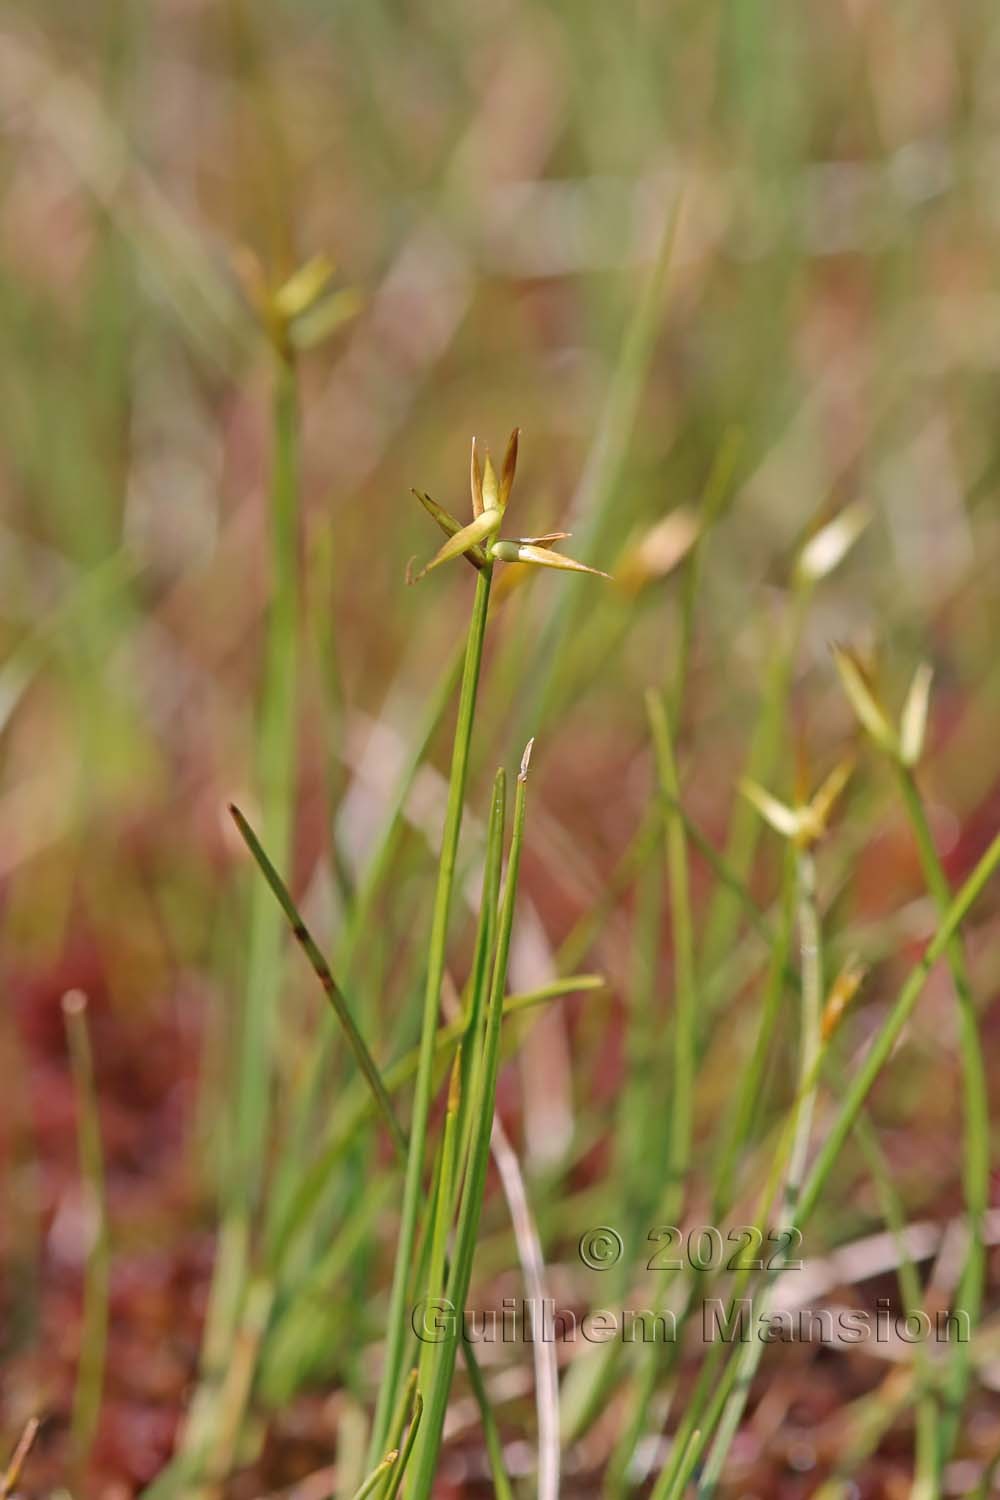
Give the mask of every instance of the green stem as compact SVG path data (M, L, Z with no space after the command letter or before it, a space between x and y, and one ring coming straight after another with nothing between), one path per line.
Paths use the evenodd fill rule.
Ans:
M268 1238L267 1262L272 1273L277 1274L291 1246L304 1226L308 1223L332 1171L343 1152L375 1108L371 1091L358 1087L334 1119L324 1149L309 1167L300 1167L300 1180L282 1213L275 1218L273 1229ZM553 981L538 989L506 997L503 1007L504 1017L525 1012L566 994L606 990L606 981L599 975L579 975ZM421 1051L417 1046L404 1054L382 1074L389 1095L401 1089L416 1076ZM435 1053L439 1059L452 1047L461 1042L469 1027L469 1015L463 1015L460 1019L439 1028L435 1038Z
M674 1033L671 1126L667 1189L663 1210L666 1221L672 1223L681 1216L692 1147L697 1004L697 988L686 835L683 821L673 809L668 809L665 819L666 855L674 955ZM672 737L662 698L650 692L647 702L661 789L676 805L679 800L679 785Z
M722 1223L733 1201L735 1176L740 1152L752 1138L755 1118L765 1092L765 1077L789 972L789 960L794 924L794 889L793 868L789 860L779 927L772 940L771 957L753 1051L740 1083L736 1104L723 1128L714 1174L710 1223ZM759 915L756 905L747 893L746 908Z
M250 890L249 935L242 1028L236 1061L234 1135L226 1154L227 1175L222 1192L224 1205L203 1341L200 1380L179 1442L180 1459L204 1452L214 1423L214 1404L228 1364L249 1274L251 1219L263 1169L269 1119L273 1022L280 980L283 931L281 916L262 881L254 880ZM271 489L272 585L257 743L257 778L262 810L262 838L282 866L288 864L296 751L297 637L298 595L297 560L298 502L298 404L296 374L292 358L275 350L273 415L274 445Z
M503 1443L482 1374L471 1343L463 1335L462 1348L469 1381L480 1415L495 1500L514 1500L514 1493L504 1464Z
M950 903L935 935L908 976L887 1018L853 1077L834 1121L804 1183L795 1220L796 1227L803 1229L814 1212L844 1143L854 1124L875 1081L891 1054L914 1009L933 966L939 961L973 905L1000 864L1000 834L997 834L968 878Z
M274 570L258 743L258 783L262 809L261 838L280 867L288 864L296 750L297 632L298 414L295 370L289 359L276 359L274 410L275 451L271 498L271 523ZM270 1108L270 1075L274 1014L280 975L283 924L264 886L256 880L252 886L246 997L238 1065L235 1189L247 1214L251 1208L261 1174Z
M948 907L937 932L902 987L888 1017L846 1091L836 1117L803 1184L792 1226L802 1231L813 1215L848 1135L854 1129L873 1084L884 1067L914 1009L930 973L1000 864L1000 837L998 833ZM703 1435L693 1456L694 1462L712 1431L715 1413L721 1410L717 1374L725 1346L715 1342L704 1365L675 1441L676 1460L663 1471L653 1491L653 1500L674 1500L681 1452L688 1455L687 1438L697 1426ZM824 1057L820 1051L805 1087L813 1089ZM746 1278L741 1273L730 1299L730 1312ZM772 1192L769 1185L762 1199L761 1216ZM724 1381L736 1368L738 1356L730 1362ZM776 1162L782 1159L783 1149L780 1145ZM798 1097L791 1117L796 1118Z
M985 1268L983 1217L988 1206L990 1178L989 1107L985 1069L975 1007L962 938L957 932L948 942L945 951L958 1005L960 1046L965 1102L963 1174L969 1232L968 1251L956 1295L956 1307L967 1314L970 1330L974 1330L981 1314ZM898 775L903 798L917 846L924 877L940 918L947 912L953 896L936 850L923 801L911 770L899 764ZM956 1342L945 1387L945 1407L940 1429L937 1460L939 1478L953 1448L971 1372L971 1340Z
M820 1022L823 999L823 968L820 924L817 905L815 859L810 849L797 850L798 919L801 962L801 1019L799 1076L795 1122L782 1202L782 1219L792 1220L806 1165L818 1084L818 1064L820 1052ZM750 1339L739 1352L734 1388L726 1404L698 1485L698 1500L708 1500L713 1495L748 1399L751 1384L766 1346L763 1339ZM757 1319L766 1315L777 1278L770 1277L762 1292L756 1312Z
M492 569L478 572L463 673L431 930L418 1062L397 1249L389 1306L385 1365L377 1403L370 1452L380 1452L398 1386L408 1327L406 1302L422 1194L428 1120L431 1101L441 985L443 978L459 836L461 827L475 707L487 617Z
M474 1130L454 1235L454 1255L447 1286L447 1303L460 1317L466 1306L487 1173L500 1051L501 1022L524 830L528 746L516 786L512 838L498 927L485 1036L474 1086ZM414 1463L412 1490L415 1500L427 1500L431 1494L459 1341L457 1330L438 1345L428 1399L426 1419Z
M779 755L786 706L810 593L806 584L796 586L783 639L773 658L745 767L745 776L762 784L770 782ZM703 943L702 975L708 977L732 947L739 921L740 905L731 888L725 884L713 894L706 919ZM724 861L738 880L745 884L748 880L761 827L760 820L751 804L739 796L734 805L724 853Z

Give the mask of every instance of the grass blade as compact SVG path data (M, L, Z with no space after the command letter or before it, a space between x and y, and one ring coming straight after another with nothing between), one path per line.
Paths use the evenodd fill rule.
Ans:
M397 1450L390 1450L368 1475L352 1496L352 1500L365 1500L376 1491L382 1482L390 1475L400 1456Z
M416 1391L413 1401L412 1413L404 1444L400 1454L399 1462L393 1468L385 1495L385 1500L396 1500L399 1490L413 1451L419 1431L423 1412L423 1397Z
M502 1440L480 1367L472 1346L463 1336L462 1345L464 1359L470 1383L480 1414L491 1477L494 1488L495 1500L514 1500L514 1494L504 1463Z
M887 1019L873 1041L864 1060L852 1080L835 1119L804 1182L794 1223L800 1230L805 1226L815 1209L845 1140L852 1129L870 1090L889 1057L921 994L930 972L947 950L948 945L1000 864L1000 834L997 834L950 903L933 938L901 989Z
M16 1445L10 1460L0 1480L0 1500L7 1500L14 1490L22 1469L37 1435L40 1425L39 1419L33 1416L27 1422Z
M246 818L233 803L228 808L242 837L288 921L294 936L319 980L330 1004L347 1038L389 1131L400 1159L405 1160L407 1147L406 1138L397 1119L379 1069L354 1019L347 1001L336 982L325 959L303 920L288 890Z
M989 1204L990 1180L990 1117L985 1066L974 998L961 934L956 932L944 949L958 1005L960 1054L964 1087L964 1111L963 1179L970 1232L969 1241L955 1304L968 1314L970 1329L974 1330L981 1314L985 1272L983 1219ZM912 771L899 762L898 776L906 810L918 849L923 874L940 919L944 919L951 901L950 887L934 843L923 802ZM941 1422L938 1456L938 1479L954 1445L971 1372L971 1340L956 1342L946 1383L945 1412Z

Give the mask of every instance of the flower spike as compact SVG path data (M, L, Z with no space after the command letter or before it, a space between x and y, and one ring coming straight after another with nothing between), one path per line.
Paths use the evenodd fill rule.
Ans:
M423 569L414 572L411 564L407 569L407 582L416 583L429 572L455 557L464 555L479 571L496 562L518 563L609 578L609 574L551 550L555 544L568 538L568 532L553 531L534 536L501 539L496 536L509 500L516 472L520 430L516 427L509 437L499 479L487 449L481 463L476 438L472 440L470 460L470 480L473 520L464 526L450 513L421 491L413 490L414 495L449 538Z
M871 674L858 652L834 644L832 651L842 685L858 720L876 745L904 769L912 769L918 764L923 751L927 724L933 669L927 661L918 664L903 706L898 729L891 722L886 709L878 694Z
M828 830L831 815L851 776L854 764L853 757L845 757L835 767L810 799L802 787L791 806L780 801L756 782L745 778L740 783L741 792L770 826L783 837L803 849L811 848L822 839Z

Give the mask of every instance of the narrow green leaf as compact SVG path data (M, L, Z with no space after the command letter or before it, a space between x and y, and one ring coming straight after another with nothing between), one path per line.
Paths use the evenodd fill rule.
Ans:
M366 1500L390 1473L400 1457L397 1450L391 1450L369 1474L352 1496L352 1500Z
M378 1067L354 1019L347 1001L336 982L325 959L303 920L285 885L247 820L234 804L230 804L230 812L243 839L286 917L293 933L319 980L334 1012L347 1037L359 1066L371 1089L401 1159L405 1159L407 1147L406 1138L398 1122Z

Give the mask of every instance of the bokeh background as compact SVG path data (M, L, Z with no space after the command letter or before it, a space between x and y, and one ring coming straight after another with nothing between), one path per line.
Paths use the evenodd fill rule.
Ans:
M114 1262L107 1402L91 1478L94 1494L134 1494L164 1462L193 1372L213 1246L218 1145L246 943L246 862L224 819L230 798L254 810L253 737L269 579L270 363L237 274L251 251L275 280L315 253L330 254L357 311L302 362L301 655L293 884L323 940L335 941L344 899L421 717L467 624L472 572L456 564L407 589L406 562L436 545L411 484L465 515L471 434L499 449L519 424L518 530L572 529L576 554L617 574L614 584L542 574L514 594L492 627L469 806L474 836L492 769L538 740L514 980L525 988L551 973L552 953L597 898L647 810L653 778L642 691L673 682L682 615L678 570L715 483L724 497L702 554L680 746L686 806L720 848L762 699L789 684L769 784L788 796L797 745L825 772L856 736L827 651L832 638L876 646L894 708L921 658L936 668L925 790L952 878L968 873L1000 815L998 400L1000 396L1000 15L975 2L474 0L464 3L39 2L0 8L0 309L0 945L4 1204L0 1431L11 1434L34 1409L54 1414L37 1455L39 1494L56 1481L78 1344L87 1226L60 999L73 986L88 994L106 1153ZM628 998L645 982L668 1017L670 937L637 954L627 890L587 960L610 978L610 996L570 1002L545 1015L502 1080L501 1101L530 1180L572 1239L610 1168ZM862 1048L933 921L888 775L867 758L822 876L838 939L879 961L843 1043L846 1063ZM934 980L875 1106L908 1213L943 1220L960 1211L960 1085L951 994ZM434 736L358 976L371 1028L413 989L428 919L448 734ZM782 1420L748 1431L742 1460L766 1493L812 1493L813 1472L843 1440L842 1413L887 1377L870 1353L804 1380L795 1354L772 1367ZM278 1435L243 1494L263 1494L329 1454L341 1388L367 1389L347 1355L275 1418ZM698 1091L698 1139L704 1149L753 1032L737 985L723 1025L711 1028ZM868 522L848 556L800 608L794 601L795 558L810 532L846 506ZM280 1113L315 1018L311 977L290 954L276 1070ZM954 1494L1000 1438L995 1347L988 1332ZM849 1157L817 1233L820 1243L879 1226L877 1202ZM995 896L970 936L988 1060L997 1075ZM906 1493L907 1432L872 1461L872 1493ZM754 879L769 900L781 852L764 837ZM695 862L699 911L710 882Z

